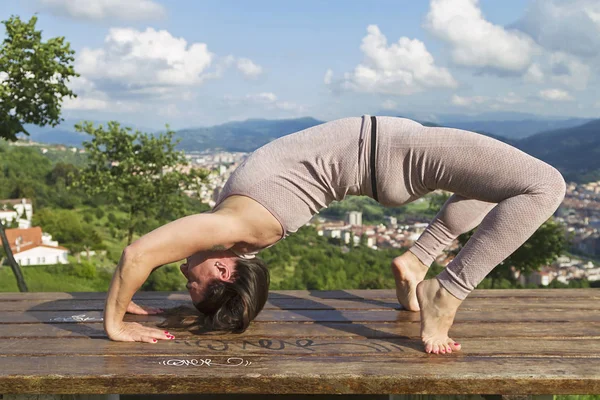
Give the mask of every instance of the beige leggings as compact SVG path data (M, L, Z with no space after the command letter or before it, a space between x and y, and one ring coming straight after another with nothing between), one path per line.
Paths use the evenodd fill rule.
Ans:
M378 138L378 186L382 188L379 202L385 205L405 204L439 188L453 193L420 237L409 250L428 266L456 237L477 227L476 231L457 255L436 278L442 286L461 301L488 275L490 271L520 247L558 208L565 196L566 184L560 172L550 165L512 146L489 137L458 129L421 127L408 120L393 118L378 117L381 132ZM398 185L398 177L402 177L402 184Z

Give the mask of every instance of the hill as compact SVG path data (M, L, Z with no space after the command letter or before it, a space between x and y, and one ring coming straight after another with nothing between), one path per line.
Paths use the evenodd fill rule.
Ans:
M523 139L518 142L518 147L525 152L543 160L559 169L565 174L580 173L584 173L589 171L600 170L600 119L575 127L542 132L527 138Z
M483 131L492 133L506 138L515 139L523 139L539 132L557 129L575 127L591 121L588 119L572 118L564 120L531 120L509 121L462 121L442 123L443 125L456 128L474 131Z
M228 151L251 152L269 142L283 136L324 123L311 117L306 118L274 120L260 119L249 119L245 121L237 121L209 127L186 129L177 131L177 137L182 139L177 148L188 151L220 148Z

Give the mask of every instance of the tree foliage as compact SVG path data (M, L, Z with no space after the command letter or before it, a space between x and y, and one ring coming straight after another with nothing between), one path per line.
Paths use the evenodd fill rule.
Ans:
M493 288L495 283L504 279L514 284L516 283L511 266L526 277L534 271L539 271L542 265L548 265L567 250L569 241L562 226L551 218L546 221L516 250L490 272L487 277L491 279ZM453 253L458 253L476 231L477 227L469 232L461 235L457 238L460 244L460 248Z
M19 133L28 134L22 125L27 123L42 126L49 124L55 127L60 121L61 104L64 97L77 97L66 85L69 78L77 76L72 65L74 51L70 49L70 44L62 37L52 38L43 43L40 31L34 29L38 18L34 15L28 22L24 22L16 15L2 22L6 28L7 36L0 46L0 138L15 141Z
M110 121L106 130L102 124L96 127L90 122L76 125L76 130L91 135L92 139L83 143L88 155L88 163L74 180L74 184L81 187L87 194L92 196L100 194L105 195L111 201L119 205L128 216L122 227L127 231L127 244L131 243L134 233L148 230L148 221L162 215L170 213L183 207L182 191L194 188L199 180L205 179L206 175L204 171L192 169L190 173L183 173L177 169L188 165L183 152L175 151L176 142L172 140L175 133L167 127L167 131L156 136L134 131L128 127L122 128L118 122Z
M33 225L43 227L44 232L48 232L53 236L53 240L57 240L62 245L66 247L73 252L79 252L85 250L95 250L102 249L103 245L101 237L93 226L83 221L75 211L59 209L58 210L46 208L35 212L33 219Z

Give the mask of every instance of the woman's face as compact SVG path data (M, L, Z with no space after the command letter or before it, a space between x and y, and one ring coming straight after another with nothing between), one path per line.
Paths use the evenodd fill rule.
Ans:
M179 267L181 271L188 281L186 285L191 297L193 303L195 304L202 301L204 292L207 286L215 279L229 280L233 271L232 267L234 258L229 256L226 252L218 252L202 251L194 254L186 259L186 262Z

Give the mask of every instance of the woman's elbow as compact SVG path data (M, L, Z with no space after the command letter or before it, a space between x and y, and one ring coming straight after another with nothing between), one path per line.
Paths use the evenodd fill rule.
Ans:
M138 244L137 246L136 243L132 243L123 250L119 264L122 266L138 266L144 264L143 255L144 253Z

